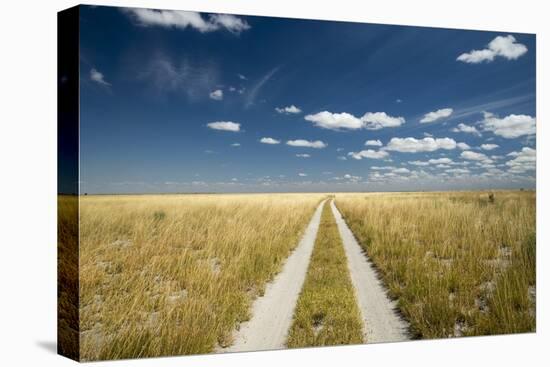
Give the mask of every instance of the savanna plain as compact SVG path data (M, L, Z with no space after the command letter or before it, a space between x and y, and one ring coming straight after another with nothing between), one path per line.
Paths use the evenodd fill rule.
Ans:
M266 288L283 268L286 260L297 246L317 207L323 206L319 228L286 343L286 347L367 343L356 299L356 288L362 286L350 282L348 261L329 204L333 200L389 295L395 303L395 312L407 323L409 338L414 339L503 334L535 331L535 247L535 211L536 195L534 191L472 192L405 193L265 194L121 195L92 195L80 197L79 293L80 317L77 321L80 331L80 357L84 360L116 359L215 352L231 346L240 324L253 317L253 303L264 295ZM77 234L70 230L74 225L60 213L60 252ZM70 293L60 289L60 300L70 305ZM75 198L60 196L60 211L64 202Z

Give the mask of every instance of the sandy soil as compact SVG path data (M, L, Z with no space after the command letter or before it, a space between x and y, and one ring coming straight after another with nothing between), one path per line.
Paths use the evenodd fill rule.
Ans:
M305 278L320 222L321 213L325 201L323 201L316 210L299 244L287 259L281 272L267 285L264 296L257 298L252 307L250 320L241 324L239 330L234 334L235 343L228 348L216 350L220 352L234 352L264 350L280 349L285 347L288 331L291 325L296 304Z
M391 342L408 340L408 324L395 312L395 304L388 298L386 289L378 278L375 270L372 264L356 240L353 234L345 222L332 200L331 203L331 209L336 220L340 235L342 239L348 261L348 265L352 282L355 288L358 305L362 314L364 335L365 343Z

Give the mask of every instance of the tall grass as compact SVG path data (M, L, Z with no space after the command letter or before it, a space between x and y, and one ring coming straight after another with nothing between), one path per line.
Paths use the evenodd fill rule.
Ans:
M492 199L488 193L411 193L383 194L337 194L336 203L351 229L376 266L403 314L410 321L413 333L418 337L431 338L454 336L529 332L535 330L534 294L535 290L535 192L494 192Z
M89 196L81 198L81 242L80 246L81 282L81 347L83 360L112 359L212 352L217 345L226 346L232 343L232 331L238 323L249 318L249 306L252 300L263 292L265 284L279 271L283 261L297 243L301 234L323 195L270 194L266 195L170 195L148 196Z
M287 345L291 347L321 346L345 344L357 344L362 342L362 323L348 269L347 260L337 226L328 201L324 205L321 221L307 275L297 305L292 326L290 330Z
M74 359L79 359L79 353L80 349L79 342L79 269L78 206L78 196L58 195L58 255L57 260L58 274L58 353Z

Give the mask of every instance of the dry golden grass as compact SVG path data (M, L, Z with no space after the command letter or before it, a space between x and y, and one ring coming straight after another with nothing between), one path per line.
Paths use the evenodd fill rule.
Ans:
M93 196L81 197L80 289L81 313L81 351L83 360L113 359L211 352L216 345L230 345L232 331L237 323L247 319L250 301L262 293L265 285L280 269L282 263L296 244L323 194L259 194L255 195L191 195Z
M292 347L325 346L331 345L357 344L362 342L362 323L348 269L347 260L337 226L328 201L324 205L320 225L305 281L297 305L292 326L289 332L287 346Z
M78 230L78 197L74 196L58 195L58 255L57 259L58 273L58 352L63 355L73 359L79 359L79 286L78 282L79 278L78 257L79 253Z
M351 229L375 264L392 295L398 299L399 308L411 324L412 331L417 337L432 338L453 336L529 332L535 330L535 206L536 192L503 191L494 193L494 200L486 193L479 192L433 193L338 194L335 201Z

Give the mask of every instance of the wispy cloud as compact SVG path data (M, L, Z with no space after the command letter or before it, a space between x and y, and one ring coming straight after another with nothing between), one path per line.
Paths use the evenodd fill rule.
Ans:
M219 67L214 64L206 62L196 64L184 58L180 61L159 53L154 56L138 74L138 79L148 83L159 93L180 93L186 96L191 100L206 98L219 83L220 74Z
M281 67L275 67L268 72L261 78L258 81L249 91L245 97L245 108L248 108L254 104L256 99L262 88L273 76L279 69Z
M93 67L90 71L90 80L105 86L111 86L111 83L110 83L106 81L104 76L101 72L94 68Z

